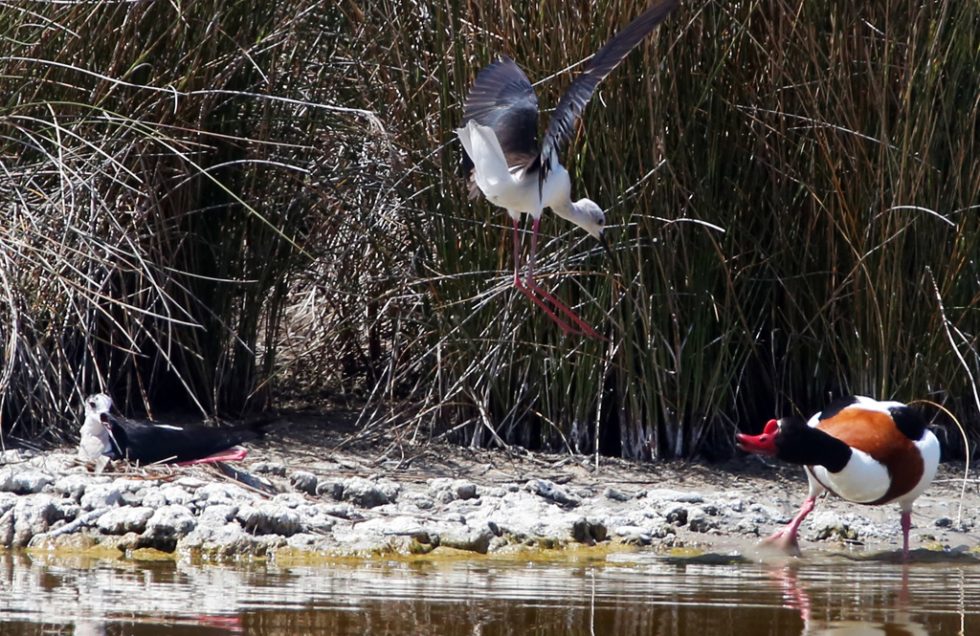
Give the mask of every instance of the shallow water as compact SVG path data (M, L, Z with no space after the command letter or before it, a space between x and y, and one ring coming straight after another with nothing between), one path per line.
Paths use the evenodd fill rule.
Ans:
M819 634L980 634L980 565L966 559L902 565L885 560L851 560L840 557L811 557L804 561L771 565L720 560L716 564L641 554L615 555L601 561L551 563L487 560L412 562L379 562L288 567L195 565L183 562L130 562L1 554L0 563L0 634L261 634L276 635L318 633L341 635L382 634L597 634L673 636Z

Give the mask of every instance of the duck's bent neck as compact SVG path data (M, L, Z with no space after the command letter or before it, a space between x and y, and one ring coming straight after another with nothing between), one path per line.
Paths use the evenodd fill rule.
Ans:
M800 423L797 429L790 431L785 431L784 439L777 443L778 450L777 455L780 459L792 463L812 466L819 465L834 473L839 472L847 465L851 457L852 451L848 444L819 429Z

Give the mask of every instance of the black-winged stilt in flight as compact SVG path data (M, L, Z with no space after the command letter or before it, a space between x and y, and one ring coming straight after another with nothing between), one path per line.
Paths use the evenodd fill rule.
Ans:
M236 445L262 437L269 422L265 421L233 427L211 427L187 425L156 424L132 420L111 414L112 400L107 394L95 394L85 399L85 418L78 454L85 459L95 460L104 455L114 459L124 459L144 465L158 462L188 464L241 460L246 456L247 450Z
M514 285L549 316L566 333L603 338L571 309L534 282L534 267L540 218L544 207L579 226L606 245L603 239L605 213L594 201L585 198L572 202L570 177L557 156L599 83L659 24L676 5L676 0L663 0L651 6L602 47L561 97L540 145L537 137L538 115L537 99L530 81L512 59L503 56L479 72L464 104L463 126L455 131L464 148L463 171L469 182L471 198L481 192L493 204L506 209L513 222L514 262ZM521 282L519 222L523 212L532 216L532 234L526 280ZM555 314L547 303L564 315L564 319Z

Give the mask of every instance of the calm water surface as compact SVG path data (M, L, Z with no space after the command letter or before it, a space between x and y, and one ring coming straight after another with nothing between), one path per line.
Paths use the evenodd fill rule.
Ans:
M820 634L824 635L917 634L980 635L980 567L974 562L951 560L905 566L887 561L855 561L839 557L819 557L793 564L710 564L632 554L576 564L532 563L489 560L278 567L274 565L222 566L164 562L129 562L0 554L0 634L148 635L153 634L474 634L597 634L674 636Z

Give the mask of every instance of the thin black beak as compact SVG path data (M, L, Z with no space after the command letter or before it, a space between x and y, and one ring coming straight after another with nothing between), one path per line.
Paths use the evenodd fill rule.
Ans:
M604 233L599 235L598 239L601 245L606 253L610 258L614 258L611 249L607 240Z

